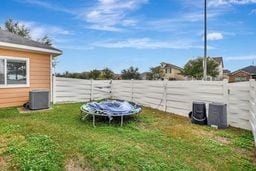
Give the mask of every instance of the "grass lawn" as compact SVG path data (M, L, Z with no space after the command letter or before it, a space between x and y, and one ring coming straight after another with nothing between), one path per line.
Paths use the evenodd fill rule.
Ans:
M205 126L192 125L187 118L180 117L175 115L148 108L144 108L142 113L138 117L126 119L123 127L119 127L119 120L109 125L107 120L96 121L96 128L93 128L91 120L80 121L79 108L81 104L66 104L64 105L56 105L52 110L41 112L23 114L19 114L16 109L0 109L0 170L73 170L77 169L94 170L181 170L256 170L253 139L251 132L234 128L229 128L225 130L218 130Z

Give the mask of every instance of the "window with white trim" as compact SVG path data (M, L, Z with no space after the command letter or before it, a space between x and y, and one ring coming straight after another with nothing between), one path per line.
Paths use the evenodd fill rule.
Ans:
M27 86L29 81L28 74L29 74L28 71L29 66L28 63L29 62L28 59L24 58L2 57L0 57L0 86L3 87L10 87L15 86L13 87L22 86Z
M235 77L235 81L247 81L247 77L244 77L240 76L242 77L239 76L237 77Z

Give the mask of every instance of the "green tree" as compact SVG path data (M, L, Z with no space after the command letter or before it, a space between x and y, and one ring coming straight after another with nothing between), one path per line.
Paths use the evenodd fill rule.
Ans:
M7 19L9 20L5 21L3 28L0 29L2 29L10 32L15 34L26 38L31 39L30 32L30 30L26 27L24 26L26 25L21 24L17 21L11 20L13 19Z
M79 73L77 72L71 73L67 71L63 73L56 73L56 76L59 77L74 78L85 79L89 79L89 78L88 74L90 73L86 72Z
M63 74L59 73L56 73L55 76L58 77L63 77Z
M159 66L157 67L152 67L151 66L150 71L151 72L147 73L147 79L150 80L158 80L163 78L164 76L164 69Z
M52 46L52 40L47 36L49 35L45 35L44 37L38 39L37 41L43 44L50 46Z
M92 79L96 80L100 78L101 71L95 69L91 71L90 71L88 75L89 77L89 79Z
M198 58L191 60L190 60L185 64L184 69L182 73L185 76L192 77L198 79L202 79L203 77L203 58L199 57ZM212 77L216 77L219 74L218 67L219 64L213 59L209 57L207 59L207 75Z
M87 72L84 72L80 73L80 74L79 78L82 79L89 79L89 73Z
M140 73L138 71L139 69L138 68L134 68L132 65L130 68L122 70L121 75L122 79L126 80L133 79L140 79Z
M67 77L67 78L71 77L71 73L70 73L67 71L66 70L63 74L63 77Z
M114 72L108 68L106 68L102 70L100 75L100 79L104 80L109 79L113 79L114 77Z

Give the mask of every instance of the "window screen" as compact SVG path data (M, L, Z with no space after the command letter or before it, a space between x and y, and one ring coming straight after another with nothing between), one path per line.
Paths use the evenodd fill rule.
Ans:
M27 70L26 61L22 60L13 60L7 59L7 84L26 84L27 82L26 74Z

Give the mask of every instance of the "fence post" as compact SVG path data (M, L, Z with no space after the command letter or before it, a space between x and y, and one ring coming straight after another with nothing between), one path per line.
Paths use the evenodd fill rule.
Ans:
M250 94L252 98L254 104L255 102L256 88L256 81L254 79L250 79L249 84L250 82Z
M164 90L163 101L164 112L168 111L167 110L167 88L168 80L164 80L164 88L163 86Z
M110 83L110 90L109 95L110 93L109 97L110 95L110 99L112 99L112 90L113 80L111 78Z
M56 79L55 75L52 75L52 90L51 94L52 98L52 103L55 104L56 102Z
M134 79L131 79L131 101L134 102L134 96L133 98L134 94Z
M254 78L253 83L253 104L252 108L254 117L252 118L256 118L256 96L255 98L256 94L256 82ZM255 129L253 130L254 134L252 135L254 135L255 147L256 145L256 130ZM255 128L256 125L254 125L254 127ZM255 123L255 119L254 122L252 123Z
M227 122L229 125L229 119L230 115L229 110L229 94L228 81L229 80L225 79L223 81L223 101L225 105L226 103L227 107Z
M90 97L90 101L93 101L93 79L91 79L91 84Z

